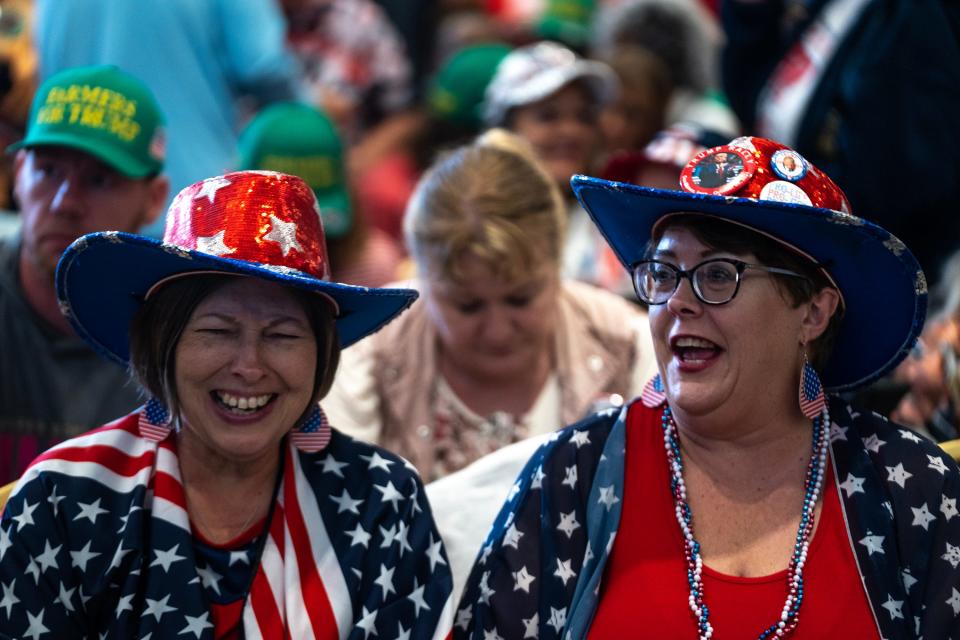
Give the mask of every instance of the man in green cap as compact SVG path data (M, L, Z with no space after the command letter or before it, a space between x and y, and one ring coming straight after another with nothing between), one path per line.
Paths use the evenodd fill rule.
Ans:
M51 77L35 94L25 138L8 149L15 155L14 196L21 213L20 233L0 244L0 390L0 484L14 480L37 454L56 442L129 412L141 403L139 391L128 379L126 371L95 354L76 336L58 308L54 285L55 268L61 253L76 238L86 233L108 230L134 232L159 217L170 187L162 174L164 153L163 119L153 95L139 80L111 65L69 69Z

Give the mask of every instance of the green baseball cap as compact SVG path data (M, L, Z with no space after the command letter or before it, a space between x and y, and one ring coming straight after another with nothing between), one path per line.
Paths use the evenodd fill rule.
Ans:
M480 106L484 99L486 88L495 74L499 63L510 53L511 48L505 44L490 43L467 46L461 49L448 58L432 80L428 95L428 104L434 114L447 121L479 130L483 127Z
M584 46L588 41L591 31L592 22L596 6L595 0L547 0L546 6L536 26L536 33L540 38L556 40L578 48Z
M53 75L39 87L34 97L24 139L8 147L8 152L41 146L61 146L73 148L91 154L125 176L139 178L159 173L163 168L165 145L162 113L151 91L138 79L114 66L103 65L71 68Z
M342 237L353 225L353 214L345 176L344 157L342 141L332 121L321 111L306 104L284 102L272 104L264 109L249 123L240 136L240 169L267 170L298 176L312 188L319 204L321 218L326 238Z

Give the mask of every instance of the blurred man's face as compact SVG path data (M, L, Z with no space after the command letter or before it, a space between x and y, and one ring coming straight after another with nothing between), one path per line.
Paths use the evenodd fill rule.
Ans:
M22 268L32 269L39 275L52 281L59 256L74 239L87 233L109 230L136 232L144 225L154 220L161 210L167 195L167 183L165 178L132 179L124 176L89 154L70 148L46 146L19 151L16 161L15 195L20 206L22 219Z

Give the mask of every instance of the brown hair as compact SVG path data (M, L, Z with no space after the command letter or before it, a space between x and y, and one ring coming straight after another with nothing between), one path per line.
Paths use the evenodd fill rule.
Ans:
M466 255L476 256L493 271L496 277L510 281L530 272L547 259L559 268L565 230L565 214L561 195L554 182L533 157L533 153L522 139L503 130L493 129L471 144L459 148L439 159L420 181L408 205L404 222L405 241L420 272L459 281L460 258Z
M139 308L130 325L130 372L150 394L165 404L174 419L179 418L180 408L175 381L176 347L188 322L198 305L209 296L237 276L225 274L197 274L172 280L155 291ZM307 291L291 287L289 289L304 310L317 342L317 363L311 405L326 395L332 385L340 357L340 345L333 312L327 299Z
M805 277L800 278L770 273L782 297L795 308L808 301L825 288L835 288L819 266L775 240L749 228L717 218L693 214L683 214L657 226L647 248L647 255L651 254L667 229L673 227L681 227L689 230L699 240L712 249L730 252L736 254L753 254L761 265L791 270ZM807 346L809 359L814 368L821 372L829 360L834 342L843 319L842 303L833 314L824 332Z

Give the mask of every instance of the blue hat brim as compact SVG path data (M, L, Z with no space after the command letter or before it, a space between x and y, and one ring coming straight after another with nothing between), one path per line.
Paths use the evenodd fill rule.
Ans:
M79 335L96 351L107 358L125 365L129 359L129 325L151 287L161 280L189 272L208 271L255 277L304 290L325 294L335 301L340 309L336 321L341 349L378 330L412 304L418 297L416 290L360 287L321 280L293 270L273 270L256 263L216 256L173 246L151 238L120 232L101 232L86 235L76 240L61 256L56 273L56 290L61 309Z
M903 243L878 226L856 217L827 209L787 203L647 188L578 175L571 179L573 191L623 265L629 268L644 258L656 222L671 213L692 212L741 224L773 237L815 260L830 276L839 288L845 307L844 316L829 360L821 374L824 385L830 391L850 390L866 385L889 372L907 355L921 332L927 309L927 286L925 277L916 259Z

